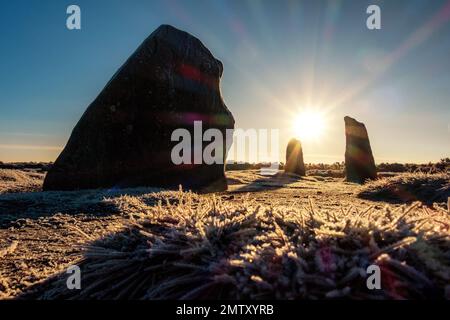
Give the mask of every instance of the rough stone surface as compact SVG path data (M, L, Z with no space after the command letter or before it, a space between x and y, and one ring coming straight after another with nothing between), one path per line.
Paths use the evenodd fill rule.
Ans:
M296 139L291 139L288 144L286 152L286 157L285 172L289 173L293 173L301 176L305 176L305 168L304 164L302 146L300 141Z
M350 117L346 116L344 119L345 123L346 142L345 161L346 177L348 181L359 183L363 183L369 179L376 179L377 175L376 168L366 128L364 124Z
M68 190L98 188L117 188L137 186L148 186L176 188L180 185L187 189L213 191L227 189L223 164L190 164L174 165L171 159L171 150L179 141L171 142L171 133L178 128L186 128L191 134L193 143L194 137L193 130L195 121L202 121L204 131L210 128L220 129L225 139L225 130L234 128L234 118L222 100L219 84L224 67L198 39L187 33L167 25L162 25L147 38L116 73L97 97L87 109L74 129L66 146L47 175L44 184L44 190ZM221 152L225 158L226 146ZM210 143L203 141L203 148Z

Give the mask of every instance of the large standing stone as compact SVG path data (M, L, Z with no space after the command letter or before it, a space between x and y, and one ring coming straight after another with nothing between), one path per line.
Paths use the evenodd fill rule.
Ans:
M345 161L346 173L346 177L348 181L359 183L363 183L368 179L376 179L377 175L376 168L366 128L364 124L350 117L346 116L344 119L345 123L346 143Z
M224 67L198 39L187 33L167 25L162 25L147 38L116 73L97 97L87 109L74 129L66 146L47 175L44 184L44 190L65 190L141 186L150 186L176 188L181 184L186 188L216 191L226 189L227 185L224 174L224 164L190 164L174 165L171 159L171 149L180 142L171 142L171 133L178 128L186 128L190 133L194 142L194 121L202 121L203 131L213 127L219 129L225 138L225 130L234 128L234 118L222 100L219 84ZM224 148L220 151L225 161L226 146L224 141ZM210 143L203 141L203 148Z
M300 141L296 139L291 139L287 145L286 156L285 172L289 173L293 173L301 176L305 176L305 168L304 164L302 146Z

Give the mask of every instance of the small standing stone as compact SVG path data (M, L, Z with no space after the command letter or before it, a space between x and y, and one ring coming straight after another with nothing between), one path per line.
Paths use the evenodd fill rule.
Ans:
M301 176L305 176L305 168L304 164L302 148L301 143L298 139L291 139L288 144L286 152L286 159L285 172L289 173L293 173Z
M346 145L345 157L346 179L351 182L362 183L369 179L376 179L377 175L376 168L367 131L364 124L350 117L346 116L344 119L345 123Z

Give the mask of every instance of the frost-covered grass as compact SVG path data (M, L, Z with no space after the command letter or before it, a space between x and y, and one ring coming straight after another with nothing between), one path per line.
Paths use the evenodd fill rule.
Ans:
M4 193L19 192L30 192L39 190L41 187L44 174L41 173L25 171L9 169L0 169L0 194Z
M97 299L196 299L244 298L308 299L342 297L360 299L421 298L450 297L450 214L442 201L448 193L449 175L404 174L371 182L361 188L340 178L292 177L280 173L273 177L262 177L257 170L227 172L231 190L215 195L199 195L187 192L146 188L52 192L9 193L0 195L0 297L27 297L51 299L56 298ZM82 291L68 291L66 285L67 273L47 278L75 263L82 267ZM366 286L366 267L371 264L379 265L382 272L382 290L368 290ZM18 176L2 170L0 183L32 179L27 171L16 171ZM355 197L356 189L367 193L369 201ZM413 194L412 198L398 197L399 188ZM402 206L390 200L412 203ZM426 202L427 206L411 200Z
M353 207L319 210L311 199L307 205L293 204L288 206L282 201L269 206L260 204L249 196L235 202L222 200L214 196L202 196L179 191L139 196L127 195L103 200L121 212L129 212L130 220L123 230L84 246L83 258L80 262L83 278L83 289L70 291L66 286L66 274L51 280L46 286L35 289L34 297L46 299L64 298L87 299L251 299L274 298L279 299L356 298L380 299L403 298L443 298L449 290L450 276L450 218L446 209L426 207L417 202L411 205L394 208L388 205L384 208L372 206L361 209ZM366 286L366 267L376 263L381 269L382 290L368 290ZM149 203L156 198L157 204Z
M393 201L403 202L420 201L430 204L434 202L447 202L448 197L450 197L450 174L441 173L439 174L412 173L408 173L393 177L389 177L370 182L364 185L361 189L358 195L362 198L374 200Z

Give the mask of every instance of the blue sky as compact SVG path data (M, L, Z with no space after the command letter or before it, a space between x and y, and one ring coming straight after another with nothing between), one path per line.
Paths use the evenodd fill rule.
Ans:
M31 1L18 0L3 3L0 12L0 53L0 161L48 161L56 158L83 112L125 60L148 35L161 24L171 24L198 37L224 65L222 93L240 128L272 128L281 130L280 152L292 135L292 117L307 106L326 111L327 130L319 141L304 141L305 162L331 162L343 160L345 144L343 118L347 114L365 123L368 129L376 161L422 162L435 161L450 154L450 0L400 0L392 1L336 0L324 1L214 0L124 1L117 0ZM82 30L70 31L66 28L66 7L71 4L79 4L82 14ZM371 3L381 6L382 29L374 31L366 29L366 9Z

